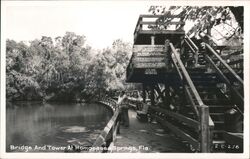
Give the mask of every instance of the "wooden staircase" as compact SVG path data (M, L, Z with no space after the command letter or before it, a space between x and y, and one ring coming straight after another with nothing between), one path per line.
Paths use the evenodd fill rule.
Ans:
M212 149L213 152L221 152L226 151L221 148L225 146L225 141L223 137L224 132L226 131L225 122L225 115L224 115L226 111L232 108L232 106L229 101L225 96L219 89L217 85L220 82L216 74L208 74L200 73L202 74L195 75L191 75L191 78L197 90L205 105L209 106L209 114L211 118L214 123L214 128L211 133L212 135L213 148Z
M237 47L227 46L212 46L208 44L206 40L191 40L183 31L173 30L175 31L165 30L161 31L147 30L143 26L150 24L144 21L145 18L154 17L144 15L139 17L134 36L135 37L133 49L133 53L126 71L127 75L126 82L143 83L144 101L145 101L146 90L150 92L151 107L149 107L151 116L164 126L170 130L194 151L199 152L242 152L243 148L243 128L238 128L233 126L243 124L244 106L243 58L243 51L242 46ZM157 89L157 84L163 84L165 88L164 91ZM231 148L235 143L239 148L233 150ZM155 99L156 91L160 95Z

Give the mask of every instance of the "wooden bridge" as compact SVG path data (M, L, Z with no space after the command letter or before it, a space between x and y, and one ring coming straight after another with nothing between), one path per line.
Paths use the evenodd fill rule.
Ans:
M160 16L146 15L140 15L134 34L134 39L133 54L127 68L127 82L136 83L141 83L143 86L143 101L146 105L146 96L150 96L150 106L146 116L155 120L160 124L155 127L149 126L153 123L144 123L147 131L159 130L163 128L169 132L167 136L173 133L178 139L181 148L174 152L180 152L184 150L182 143L197 152L243 152L243 128L244 106L243 58L243 50L242 46L235 47L227 46L214 46L208 42L210 41L190 39L185 33L183 29L183 22L169 22L166 28L158 28L154 21ZM118 110L114 110L114 115L104 130L106 132L98 139L94 145L117 145L116 141L120 141L120 145L134 141L134 138L130 136L125 139L116 139L117 122ZM167 142L167 138L162 137L161 144L168 148ZM108 142L107 137L112 129L113 134ZM130 120L132 120L133 112L129 111L131 116ZM129 130L122 130L129 134ZM116 105L113 100L113 104L109 103L107 104ZM138 123L138 127L143 126ZM152 18L152 21L147 20ZM174 143L177 141L170 141Z

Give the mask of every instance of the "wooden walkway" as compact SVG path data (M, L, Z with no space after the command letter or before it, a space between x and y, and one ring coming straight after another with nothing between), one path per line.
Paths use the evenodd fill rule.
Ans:
M134 153L139 152L147 153L164 152L184 152L186 153L191 151L179 140L170 132L167 131L162 128L162 126L157 123L144 123L139 121L136 117L136 112L133 110L129 110L130 127L126 128L124 126L120 126L120 134L117 134L116 142L114 142L113 151L111 152L123 152L127 153L130 152Z

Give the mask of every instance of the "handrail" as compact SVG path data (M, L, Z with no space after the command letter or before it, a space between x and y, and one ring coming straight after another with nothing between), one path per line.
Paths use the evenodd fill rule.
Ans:
M209 44L205 43L206 48L214 55L216 56L216 57L226 68L233 76L243 87L244 83L240 76L223 60L218 54Z
M244 101L244 97L240 94L240 92L231 85L230 81L223 73L216 65L208 55L205 55L205 57L209 63L213 66L218 73L219 75L231 89L240 100L240 104L239 106L241 107L240 105L243 105ZM240 108L242 109L244 108Z
M113 112L113 116L112 117L107 124L92 146L93 147L101 147L106 146L111 143L115 141L116 137L117 130L119 126L118 115L119 117L119 107L118 109L116 100L107 98L108 99L103 99L100 101L99 102L104 104L112 108ZM106 143L109 142L111 142L110 143ZM112 135L111 133L112 131Z
M183 73L185 79L193 93L195 98L198 103L199 106L205 105L204 104L200 96L193 83L187 71L180 58L177 52L172 43L170 43L170 47L175 57L175 58L179 65Z
M199 49L193 41L186 35L185 36L184 42L186 42L186 43L195 55L195 65L199 64L198 63L198 55Z
M199 94L190 77L188 73L179 56L177 52L172 43L169 43L171 49L174 55L176 60L180 66L183 73L184 77L186 80L192 92L195 97L195 99L198 103L199 106L205 106L207 107L203 102ZM215 125L214 124L210 116L209 117L209 125L211 126Z
M214 124L209 114L209 110L208 106L204 105L204 104L201 98L192 81L189 75L178 54L172 43L169 43L169 45L174 56L171 56L174 61L174 57L178 64L183 74L183 76L185 80L190 88L190 89L193 94L195 99L198 103L197 109L199 110L199 117L201 132L200 130L201 140L201 152L210 152L211 137L210 132L212 128L213 130ZM167 47L167 44L166 45Z
M199 49L190 38L186 35L185 34L185 39L187 39L189 41L196 51L200 50Z

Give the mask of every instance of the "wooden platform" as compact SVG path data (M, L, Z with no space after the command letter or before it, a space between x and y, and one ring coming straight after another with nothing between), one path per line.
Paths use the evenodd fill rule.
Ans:
M117 138L114 146L118 147L117 148L116 150L120 149L118 153L122 152L126 153L130 152L134 153L139 152L147 153L166 152L186 152L184 153L190 152L184 143L183 143L175 137L172 133L165 130L157 123L144 123L139 121L136 117L136 112L133 110L129 110L130 127L126 128L122 126L120 128L120 134L117 134ZM118 151L111 151L115 153Z

